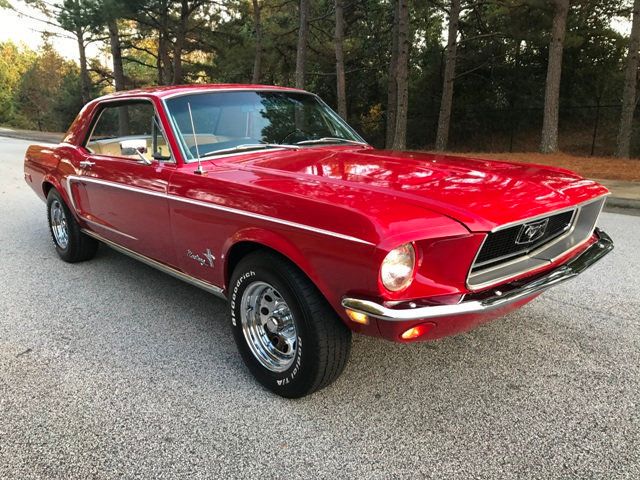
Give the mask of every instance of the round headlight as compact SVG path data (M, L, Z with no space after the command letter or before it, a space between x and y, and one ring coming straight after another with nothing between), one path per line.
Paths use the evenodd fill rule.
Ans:
M413 273L415 266L415 252L412 244L408 243L401 246L389 252L382 263L380 272L382 284L390 291L398 291L407 287L413 279Z

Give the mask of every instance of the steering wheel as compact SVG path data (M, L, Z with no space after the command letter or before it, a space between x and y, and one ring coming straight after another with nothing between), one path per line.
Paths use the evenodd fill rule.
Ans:
M310 139L314 138L315 135L311 134L310 133L305 131L298 128L297 128L292 131L283 137L281 141L278 143L285 144L283 143L288 143L287 140L296 135L298 136L297 141L301 141Z

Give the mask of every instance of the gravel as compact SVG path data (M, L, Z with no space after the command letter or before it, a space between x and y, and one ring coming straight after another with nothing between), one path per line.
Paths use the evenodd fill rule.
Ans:
M225 314L225 302L102 246L95 260L71 266L58 260L47 232L44 206L23 182L21 162L27 142L0 138L0 266L0 479L62 478L292 478L517 478L538 479L565 478L640 479L640 282L640 217L606 213L599 223L616 240L616 250L595 267L577 279L553 289L519 311L465 334L435 342L404 346L355 335L351 361L336 384L308 398L295 401L278 398L255 383L238 357Z

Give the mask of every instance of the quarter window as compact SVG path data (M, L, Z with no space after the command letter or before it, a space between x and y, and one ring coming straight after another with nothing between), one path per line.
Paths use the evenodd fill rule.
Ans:
M169 148L158 122L153 105L147 101L104 106L101 112L85 147L94 154L140 160L144 159L149 160L168 161L172 159Z

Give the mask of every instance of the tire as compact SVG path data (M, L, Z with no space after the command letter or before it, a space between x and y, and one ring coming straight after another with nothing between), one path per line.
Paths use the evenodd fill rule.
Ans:
M342 373L348 360L351 347L351 333L317 289L299 269L281 256L267 250L252 252L241 260L231 275L229 302L230 316L234 337L239 351L247 367L259 383L276 394L288 398L298 398L308 395L329 385Z
M98 246L98 242L94 239L82 233L79 225L72 214L58 191L52 187L47 196L47 215L50 233L57 252L60 258L66 262L73 263L88 260L95 256Z

